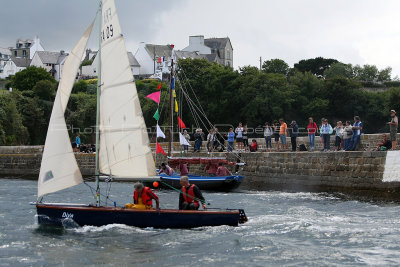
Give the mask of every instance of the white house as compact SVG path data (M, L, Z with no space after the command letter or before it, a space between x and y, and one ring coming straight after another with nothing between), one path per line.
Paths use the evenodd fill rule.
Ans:
M32 59L30 66L42 67L43 68L47 70L55 79L55 80L59 81L62 74L62 68L65 61L68 55L63 51L58 52L42 51L36 51L36 52Z
M23 70L30 65L31 60L27 58L13 58L12 56L12 58L6 61L2 61L1 63L2 67L2 71L0 73L0 78L4 78L3 79L16 74L18 72L22 70Z
M140 65L139 74L141 76L148 76L156 74L160 72L163 73L169 73L169 63L172 56L173 45L162 45L146 44L142 42L139 45L139 47L135 54L136 59Z
M96 56L94 56L98 53L91 52L94 57L91 65L82 66L81 69L81 76L84 77L97 77L97 73L98 61ZM140 64L138 62L132 52L127 52L128 57L131 68L134 76L139 75ZM88 57L91 58L93 57Z
M211 48L205 45L204 40L204 36L202 35L198 35L196 36L189 36L189 46L188 46L181 50L183 51L192 52L197 52L200 54L211 54Z

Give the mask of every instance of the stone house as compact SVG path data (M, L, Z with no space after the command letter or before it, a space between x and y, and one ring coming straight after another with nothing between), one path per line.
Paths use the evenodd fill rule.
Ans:
M189 46L185 47L182 51L191 52L196 52L201 55L209 61L212 62L216 62L223 65L233 67L233 48L229 37L221 38L214 38L204 39L204 35L198 35L196 36L189 36Z
M44 51L44 49L38 37L36 37L32 40L33 39L27 39L25 40L19 39L16 41L16 45L13 49L13 47L10 48L12 57L21 58L27 58L32 59L36 51Z
M55 79L55 80L59 81L62 73L62 68L65 61L68 55L68 54L63 51L58 52L42 51L36 51L36 52L33 57L30 66L32 66L41 67L47 70Z

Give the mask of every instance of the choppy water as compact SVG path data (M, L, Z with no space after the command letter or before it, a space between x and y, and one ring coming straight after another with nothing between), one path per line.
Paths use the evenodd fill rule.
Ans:
M35 207L28 204L35 199L36 181L0 179L0 266L7 266L108 266L185 266L264 266L279 265L302 266L341 265L400 265L400 207L396 204L381 204L344 200L325 194L269 192L212 193L204 192L206 199L215 207L244 208L249 218L249 222L238 227L207 227L188 230L154 229L142 229L120 225L110 225L102 227L88 227L70 229L42 228L37 225L35 217ZM90 192L85 185L47 197L46 201L87 202L92 200ZM112 197L121 205L131 200L132 184L116 184L112 188ZM177 193L172 191L158 192L164 208L175 208L178 203Z

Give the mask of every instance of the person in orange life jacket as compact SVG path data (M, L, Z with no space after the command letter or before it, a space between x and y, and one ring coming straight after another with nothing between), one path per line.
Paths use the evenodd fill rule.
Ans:
M189 182L189 178L186 176L182 176L180 179L180 183L182 186L181 192L179 198L179 209L182 210L195 210L199 209L200 203L200 201L204 210L207 209L205 202L205 200L201 192L197 186L193 184L191 185Z
M162 162L161 167L158 173L159 174L164 173L169 176L171 176L173 173L173 169L164 163L163 164Z
M182 162L180 162L178 168L179 166L180 176L187 176L189 172L187 166L187 164Z
M208 171L209 176L216 176L217 171L218 167L217 164L209 162L208 162L204 169L204 172L207 172Z
M132 207L135 208L141 209L142 208L147 209L151 209L153 205L152 206L152 202L153 198L156 202L156 209L159 209L159 199L157 195L148 187L144 187L142 183L138 182L134 184L133 203L136 204Z
M219 162L219 167L218 167L216 175L219 176L231 176L232 174L225 166L224 167L222 162Z

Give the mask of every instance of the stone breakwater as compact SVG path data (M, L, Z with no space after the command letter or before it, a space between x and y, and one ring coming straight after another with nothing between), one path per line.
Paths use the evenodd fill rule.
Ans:
M276 190L322 192L336 192L364 196L370 199L400 200L400 151L378 152L358 151L354 152L269 152L241 153L242 160L247 164L240 168L240 174L246 176L240 189L255 190ZM39 147L31 147L17 150L8 148L8 152L0 148L0 177L13 177L37 179L42 155ZM94 154L75 154L83 176L89 176L94 174ZM204 165L190 165L190 172L194 174L204 174ZM157 166L168 159L165 156L157 154ZM205 153L195 153L186 156L210 157ZM232 154L228 154L228 161L236 162L236 157ZM226 153L215 153L211 155L217 157L226 156ZM232 172L236 166L230 166ZM180 156L179 152L173 156Z

